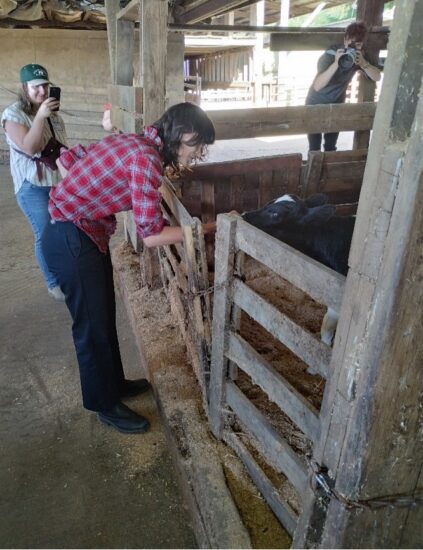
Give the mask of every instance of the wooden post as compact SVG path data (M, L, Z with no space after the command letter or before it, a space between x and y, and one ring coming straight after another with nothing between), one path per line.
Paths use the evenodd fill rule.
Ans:
M254 82L254 103L259 105L262 101L262 92L263 70L263 60L264 38L263 33L256 33L256 42L253 49L253 64L254 74L253 78ZM264 24L264 0L259 0L257 4L253 4L250 9L250 14L251 24L261 26Z
M423 238L423 125L421 20L423 16L423 0L398 0L386 67L385 80L375 119L374 133L369 152L350 258L350 266L331 363L332 375L328 382L321 410L322 430L314 451L314 461L328 469L327 482L344 498L353 502L365 502L372 499L393 504L372 509L348 507L338 498L308 491L294 541L295 548L376 547L408 548L420 546L423 539L423 505L411 505L415 496L422 498L423 482L422 474L423 454L421 434L423 371L423 326L421 319L423 304L421 245ZM408 77L417 85L411 94L405 83ZM395 500L398 495L403 497L402 503Z
M209 421L211 429L216 438L221 439L223 428L222 407L225 400L225 386L228 360L225 356L225 349L228 342L225 342L226 328L230 321L231 300L229 295L233 272L233 267L235 258L234 243L237 218L225 215L218 215L218 228L216 236L215 288L213 312L213 332L210 387L210 400Z
M143 89L143 125L147 126L157 121L166 109L166 72L167 34L168 36L167 26L168 4L167 0L141 0L140 19L140 66L141 85ZM141 261L144 266L144 271L147 285L154 288L160 280L160 274L157 250L144 247L141 254Z
M169 32L167 38L167 50L166 73L166 109L173 105L184 101L184 75L183 71L184 55L184 37L183 33L173 32Z
M111 83L116 84L115 64L116 56L116 47L117 41L116 37L117 29L117 20L116 16L120 8L119 5L119 0L106 0L105 3L106 10L107 28L107 33L109 50L109 54L111 75Z
M358 0L357 5L357 19L364 21L369 28L375 26L381 26L383 22L383 13L385 0ZM360 73L359 79L357 99L358 102L369 101L374 101L376 83ZM368 148L370 137L370 131L354 133L353 149L361 149ZM376 45L367 44L365 48L367 58L371 64L377 66L379 57L380 48Z
M158 120L165 110L166 104L165 73L167 46L167 27L168 5L167 0L142 0L141 15L141 27L142 27L140 39L141 59L141 85L144 90L144 99L143 103L144 113L144 125L149 125Z

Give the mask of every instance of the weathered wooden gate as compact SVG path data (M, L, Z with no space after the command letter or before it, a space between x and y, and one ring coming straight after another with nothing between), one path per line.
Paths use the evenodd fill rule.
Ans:
M211 353L211 334L213 278L214 243L205 240L202 229L202 223L215 220L218 213L233 209L244 210L258 208L273 198L285 193L300 193L301 154L294 154L260 159L251 159L233 162L226 162L197 167L180 181L173 184L165 178L162 190L164 211L170 223L183 227L184 242L180 245L166 246L160 248L160 261L163 286L167 290L171 304L179 323L195 373L203 394L205 408L207 412Z
M228 443L242 459L247 469L278 518L290 533L294 532L299 515L283 500L245 443L245 436L266 463L286 476L297 492L300 500L306 488L307 466L305 459L294 452L288 441L273 428L266 418L248 399L237 386L231 375L230 363L243 370L294 423L313 444L318 439L320 431L319 411L258 353L239 333L239 310L245 312L309 366L311 371L327 378L331 354L331 349L298 325L251 289L243 280L237 259L240 255L247 254L299 288L318 302L339 311L343 293L345 277L318 263L261 231L251 226L238 217L222 215L218 219L213 326L212 360L211 367L209 420L214 435ZM241 435L233 430L234 420L243 427Z

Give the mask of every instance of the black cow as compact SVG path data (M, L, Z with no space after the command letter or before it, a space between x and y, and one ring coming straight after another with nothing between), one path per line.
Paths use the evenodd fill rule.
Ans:
M285 195L259 209L241 214L244 220L316 260L346 276L348 269L348 258L355 221L355 216L335 216L336 206L327 204L327 195L317 194L303 200L294 195Z
M285 195L269 203L260 209L241 214L244 220L312 258L346 276L348 269L348 259L355 222L355 216L335 216L336 206L327 204L327 195L317 194L303 200L294 195ZM324 342L330 345L337 325L338 314L329 308L322 325L321 337Z

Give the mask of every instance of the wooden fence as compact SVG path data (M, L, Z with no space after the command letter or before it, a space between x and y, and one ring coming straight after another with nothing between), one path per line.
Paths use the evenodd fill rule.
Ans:
M210 383L209 420L212 431L218 439L223 439L240 456L251 476L275 514L288 531L293 535L298 519L298 513L283 499L245 443L244 435L266 463L286 476L301 500L306 488L307 470L305 459L295 452L288 441L275 430L263 414L253 405L236 384L231 375L230 362L243 370L293 422L313 444L318 439L320 432L319 414L315 407L260 355L239 333L239 310L245 312L309 366L312 371L327 379L332 350L294 322L257 294L244 282L239 267L243 263L236 260L239 254L246 254L266 266L320 303L339 311L343 294L345 277L314 261L234 216L222 215L218 217L213 325L211 376ZM241 424L242 434L232 426Z
M201 222L212 221L220 214L236 208L239 212L260 207L273 199L286 193L294 193L301 196L329 190L333 201L342 203L347 196L357 201L364 168L365 151L353 152L312 154L307 163L302 163L301 156L297 154L219 163L199 166L174 184L165 179L163 187L163 210L170 224L182 226L184 238L183 244L160 247L160 276L184 338L191 363L202 391L204 408L208 414L213 433L232 447L244 462L251 476L279 519L290 533L294 532L299 514L278 492L233 425L240 425L264 462L285 475L298 495L299 502L304 493L307 476L305 457L298 455L240 390L236 383L238 368L246 373L296 426L312 447L320 432L319 411L258 353L239 333L241 313L246 313L309 367L309 373L316 374L323 380L327 379L332 350L258 294L244 282L243 258L250 257L307 294L318 303L339 311L342 298L345 278L248 224L240 216L219 215L216 247L214 242L204 238ZM338 195L334 186L340 171L348 181Z

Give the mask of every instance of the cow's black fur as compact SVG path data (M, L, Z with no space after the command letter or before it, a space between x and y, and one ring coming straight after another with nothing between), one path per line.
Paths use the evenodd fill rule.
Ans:
M273 201L260 209L242 214L244 220L318 261L346 276L348 269L348 258L355 221L355 216L339 216L335 215L336 206L326 204L328 198L322 194L317 194L303 200L293 194L289 196L294 200Z

